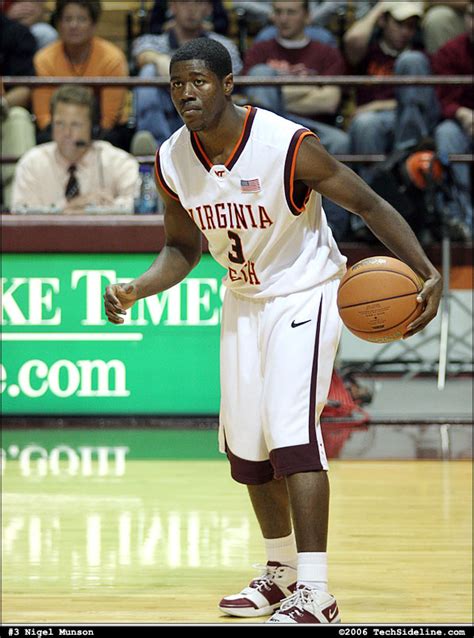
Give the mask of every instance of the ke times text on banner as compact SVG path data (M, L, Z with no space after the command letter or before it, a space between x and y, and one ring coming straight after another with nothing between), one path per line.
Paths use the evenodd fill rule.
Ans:
M4 415L23 414L216 414L219 407L219 386L218 357L221 310L224 289L221 282L224 272L208 255L203 255L201 262L185 281L164 293L139 301L129 313L125 325L115 326L107 321L103 308L103 294L107 284L129 281L147 269L155 258L151 255L116 255L62 254L16 255L5 254L2 261L2 297L1 312L2 334L2 358L0 366L0 389Z

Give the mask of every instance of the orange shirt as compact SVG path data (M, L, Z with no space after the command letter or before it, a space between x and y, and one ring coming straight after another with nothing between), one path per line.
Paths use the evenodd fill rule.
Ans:
M58 41L39 50L34 57L34 64L37 76L49 76L54 77L73 76L80 77L85 76L96 77L100 76L111 77L128 77L128 69L126 59L122 51L112 43L95 36L92 40L91 50L87 61L80 65L72 64L66 55L62 41ZM125 107L126 99L126 88L114 88L112 89L101 89L100 94L101 126L106 129L111 128L118 123L124 123L126 119ZM53 93L59 87L35 89L33 93L33 110L37 120L37 124L40 129L45 128L50 122L50 100Z

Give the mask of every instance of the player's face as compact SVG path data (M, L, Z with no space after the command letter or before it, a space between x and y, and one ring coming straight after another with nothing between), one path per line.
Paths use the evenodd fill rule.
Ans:
M172 67L170 80L171 90L171 96L175 107L188 129L196 132L208 129L218 122L228 103L228 98L232 91L232 73L221 80L211 71L207 67L203 60L190 60L175 63Z
M66 159L71 162L76 161L83 154L91 140L91 119L89 109L86 105L80 105L58 102L56 106L52 119L53 140L56 142L60 154ZM85 145L78 146L76 142L85 142Z

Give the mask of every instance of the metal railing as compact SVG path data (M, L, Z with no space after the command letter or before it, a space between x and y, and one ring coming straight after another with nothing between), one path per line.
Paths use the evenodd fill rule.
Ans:
M311 85L318 86L333 85L351 88L361 86L442 86L450 85L467 86L474 84L473 77L464 75L448 76L377 76L345 75L296 77L292 75L283 75L275 77L235 76L234 81L236 87L260 86ZM5 86L28 86L32 88L49 87L54 87L66 84L77 84L95 87L122 87L133 88L142 86L149 87L168 87L170 81L166 78L116 77L47 77L25 76L3 76L3 82ZM348 154L334 156L344 163L378 163L386 160L388 156L380 154ZM474 163L474 158L473 154L453 154L449 156L449 162L460 163ZM11 156L5 156L0 159L0 164L8 164L15 163L18 159ZM142 156L137 159L144 163L153 162L154 156Z
M376 76L346 75L297 77L293 75L284 75L276 77L236 76L234 82L236 86L254 86L313 85L317 86L332 85L352 87L378 85L385 86L389 85L398 86L414 86L473 85L473 77L464 75L450 76ZM170 84L168 78L114 77L47 77L25 76L3 76L3 82L5 86L51 87L66 84L78 84L92 86L123 87L153 86L160 87L166 87Z

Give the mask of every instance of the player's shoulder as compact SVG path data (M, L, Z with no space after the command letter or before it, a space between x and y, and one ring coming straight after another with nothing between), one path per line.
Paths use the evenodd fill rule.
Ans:
M255 115L252 130L252 136L255 141L262 142L266 142L271 145L286 147L297 131L306 128L301 125L294 122L272 112L261 108L255 108Z
M174 155L182 151L190 146L190 134L185 125L183 125L159 146L158 153L160 157L164 157L168 155Z

